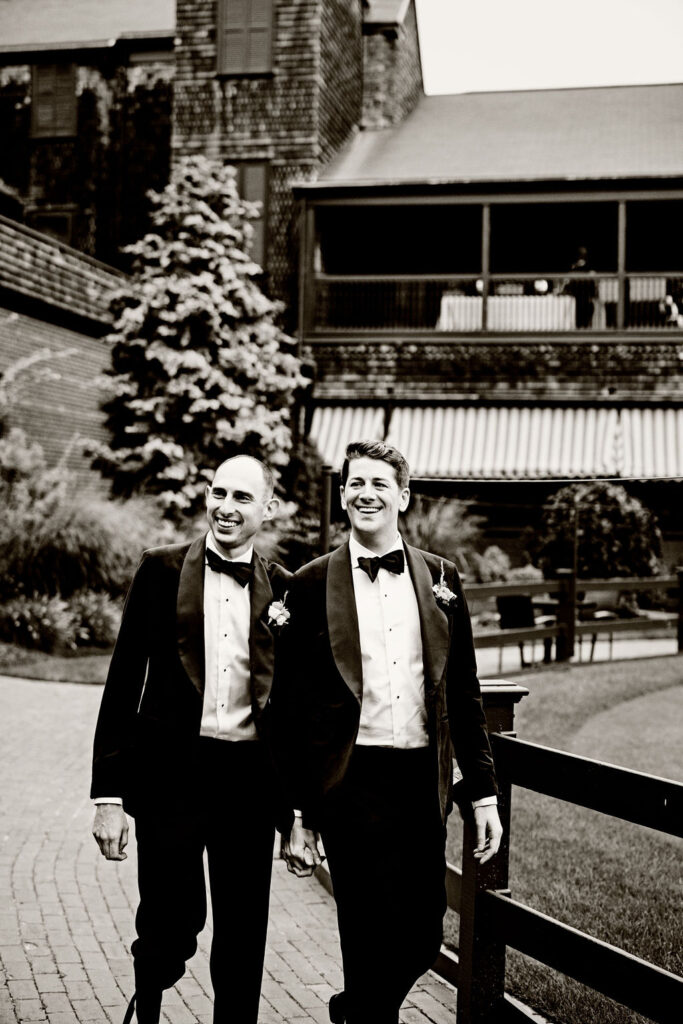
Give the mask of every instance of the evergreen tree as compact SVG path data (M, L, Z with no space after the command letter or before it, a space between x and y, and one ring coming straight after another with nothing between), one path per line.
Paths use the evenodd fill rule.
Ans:
M258 206L243 201L238 194L234 169L202 157L186 157L174 168L169 185L160 193L151 193L153 231L125 250L133 257L133 275L113 297L114 329L110 337L112 361L106 410L112 443L97 447L95 464L112 482L113 493L126 496L142 490L158 495L169 516L195 514L202 505L204 488L218 462L240 451L264 458L276 467L286 465L292 441L290 415L296 392L306 384L292 341L275 323L282 306L265 296L258 282L263 270L248 255Z

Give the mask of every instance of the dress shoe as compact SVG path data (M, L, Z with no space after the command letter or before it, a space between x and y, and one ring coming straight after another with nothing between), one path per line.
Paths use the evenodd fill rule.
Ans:
M329 1015L331 1024L345 1024L345 994L342 992L334 995L330 998L329 1005Z

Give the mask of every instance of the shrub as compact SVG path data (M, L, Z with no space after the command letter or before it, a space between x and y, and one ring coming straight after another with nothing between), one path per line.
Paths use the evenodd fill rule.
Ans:
M176 538L171 528L154 509L140 499L125 503L94 499L84 501L70 495L55 500L52 508L45 501L9 510L0 529L0 599L19 593L69 596L83 589L103 591L115 597L125 592L143 549L151 545Z
M75 643L79 646L91 646L107 648L113 645L116 639L121 619L122 602L113 600L108 594L82 590L72 596L69 602L69 607L74 617L75 625Z
M0 640L28 648L51 652L61 648L73 648L76 644L76 618L73 611L65 601L59 597L34 594L30 596L20 595L0 606Z
M475 568L475 549L481 535L481 525L483 518L469 513L468 503L454 499L417 495L412 498L410 507L402 518L401 532L408 543L436 554L455 562L461 572L471 575Z
M562 488L546 503L538 546L538 561L546 576L553 575L556 568L573 566L575 542L578 578L601 578L655 575L659 571L662 539L655 516L637 499L629 495L623 486L599 482L592 482Z

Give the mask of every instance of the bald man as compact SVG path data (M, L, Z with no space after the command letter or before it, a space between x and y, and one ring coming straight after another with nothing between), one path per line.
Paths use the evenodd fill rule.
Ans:
M256 1024L265 947L275 826L288 831L292 820L276 788L269 743L269 703L277 628L271 606L283 597L290 573L254 553L253 542L263 522L272 518L277 507L271 470L257 459L241 455L220 464L205 495L209 532L191 543L160 547L144 552L130 589L103 696L95 736L91 795L97 803L93 832L103 855L110 860L124 860L128 833L126 812L135 818L140 900L135 921L137 937L133 943L135 990L123 1022L158 1024L163 992L183 976L186 961L194 954L207 912L203 856L207 851L213 916L213 938L210 963L214 994L213 1024Z

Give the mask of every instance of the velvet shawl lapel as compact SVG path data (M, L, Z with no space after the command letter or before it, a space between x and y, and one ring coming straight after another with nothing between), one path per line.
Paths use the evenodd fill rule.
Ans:
M360 704L362 697L362 667L358 621L353 583L348 541L333 552L328 562L326 589L326 614L331 648L334 659L340 674Z
M274 637L265 620L267 609L274 597L270 581L263 560L258 554L254 553L253 560L253 575L250 587L250 629L249 642L252 696L252 700L263 711L271 691L274 667Z
M179 656L188 676L199 693L203 695L205 674L203 598L205 553L205 537L201 536L191 544L186 554L181 568L176 609L176 618Z
M432 574L421 552L405 543L407 564L412 578L418 605L422 638L426 685L438 686L445 670L449 647L449 628L448 617L438 605L432 589L433 585Z
M205 563L205 537L201 537L192 543L185 557L181 570L177 602L177 629L179 654L186 672L198 692L203 695L205 685L203 596ZM273 593L263 560L255 553L253 557L254 570L250 588L250 632L249 639L252 697L262 711L271 691L274 663L274 638L263 617L268 606L273 599Z

